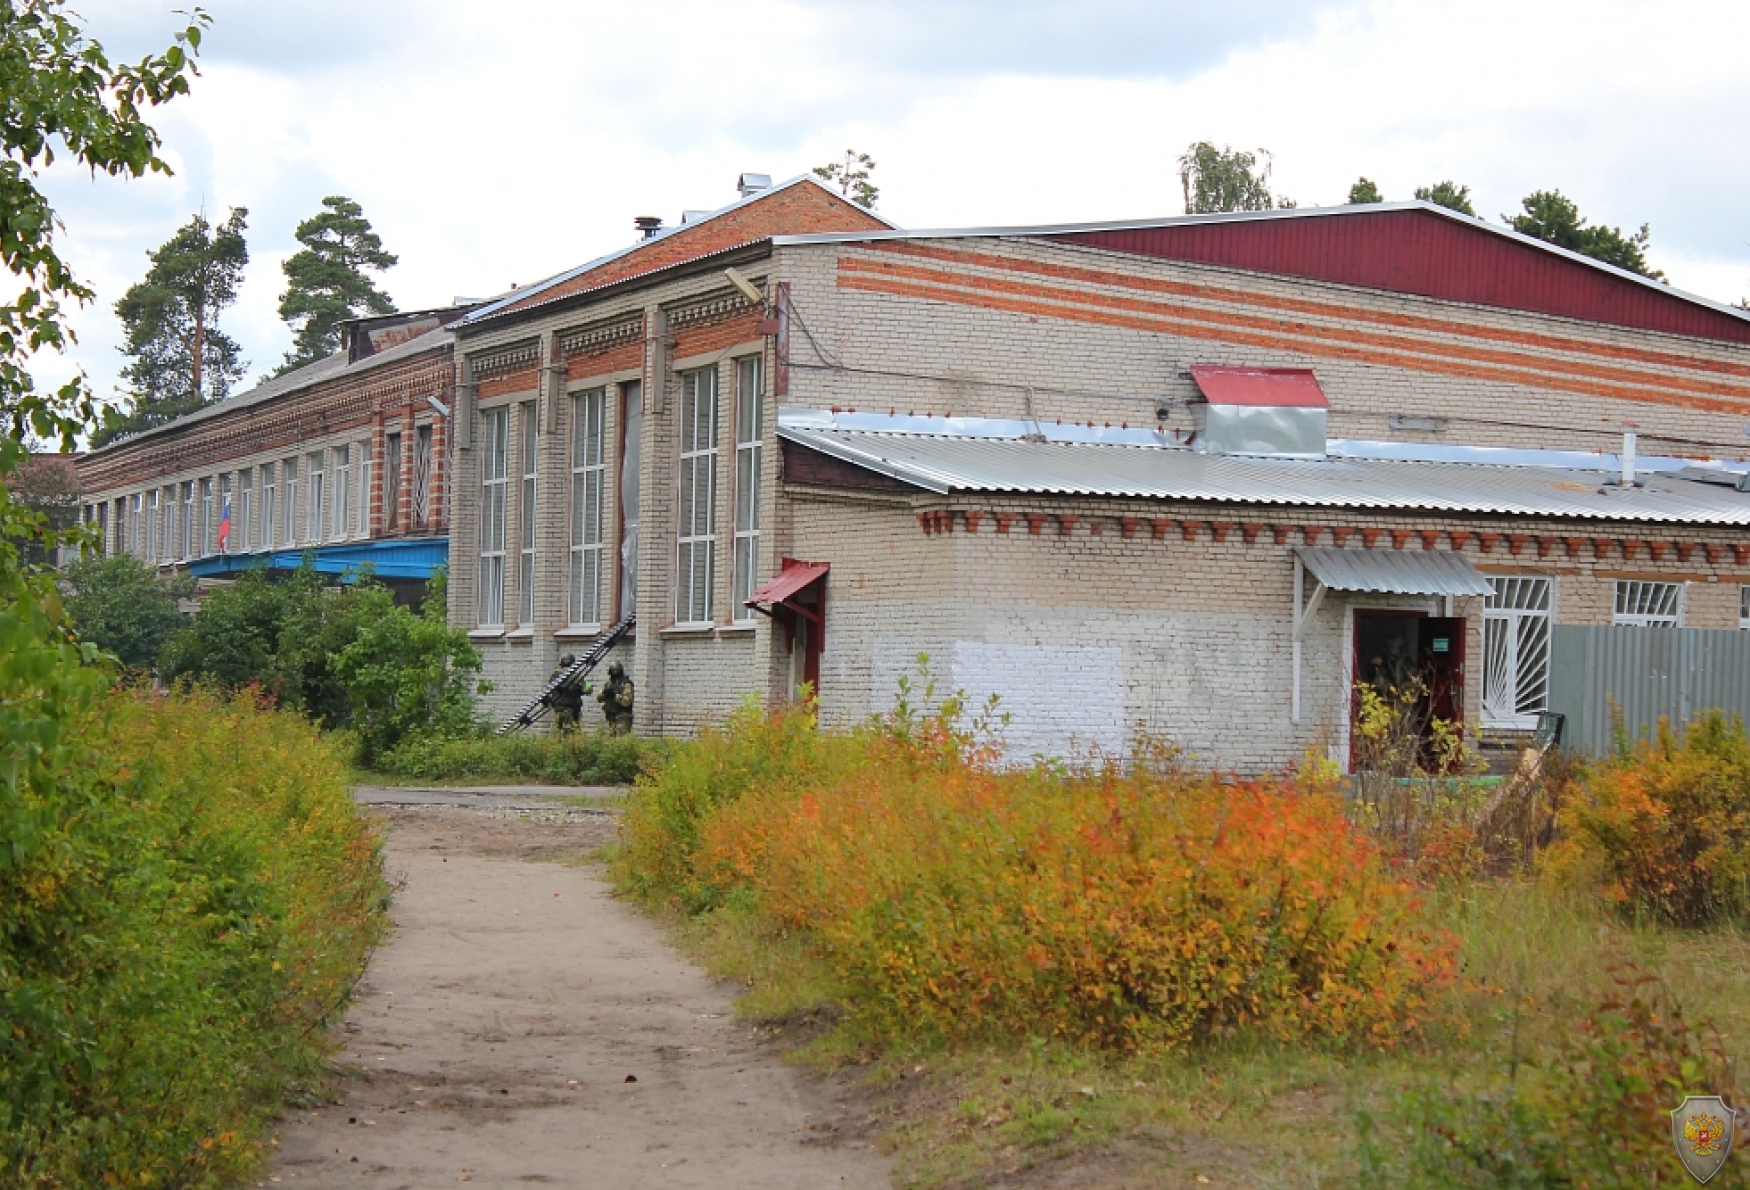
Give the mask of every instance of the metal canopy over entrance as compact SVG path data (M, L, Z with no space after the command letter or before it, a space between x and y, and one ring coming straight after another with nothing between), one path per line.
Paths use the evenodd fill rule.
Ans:
M793 698L798 687L805 683L818 693L820 658L824 645L825 611L825 579L830 570L830 563L812 563L784 557L779 574L753 591L744 604L784 625L791 655L790 694Z
M1292 722L1301 722L1302 643L1307 629L1327 590L1448 597L1489 595L1493 589L1487 579L1462 555L1449 552L1409 552L1295 547L1295 561L1292 650L1293 654ZM1310 571L1315 582L1309 599L1305 590L1306 575Z

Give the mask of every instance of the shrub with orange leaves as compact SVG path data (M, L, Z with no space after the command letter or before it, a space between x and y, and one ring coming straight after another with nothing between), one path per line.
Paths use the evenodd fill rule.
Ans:
M1661 721L1654 739L1620 744L1612 757L1582 777L1582 793L1571 800L1561 819L1567 837L1550 860L1555 869L1595 872L1607 896L1625 909L1674 925L1697 926L1744 916L1750 909L1750 742L1741 723L1716 711L1705 713L1689 724L1681 740L1668 722Z
M708 904L738 888L751 889L763 913L807 936L853 990L847 1007L876 1028L947 1035L1046 1034L1122 1049L1156 1049L1241 1030L1287 1039L1317 1037L1388 1047L1423 1026L1456 970L1455 942L1427 921L1415 890L1392 870L1330 792L1281 780L1234 784L1164 765L1112 763L1085 773L1054 765L1002 769L952 723L938 718L812 735L798 762L757 781L736 780L734 797L702 796L684 856L676 846L648 872L654 880L710 891L692 903ZM783 724L748 712L702 747L720 773L752 772L751 754L764 755ZM665 774L634 795L627 820L647 823ZM636 856L651 857L655 835L635 836Z

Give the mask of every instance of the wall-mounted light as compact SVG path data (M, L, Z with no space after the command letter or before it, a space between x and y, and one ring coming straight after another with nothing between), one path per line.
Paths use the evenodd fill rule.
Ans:
M748 279L734 267L726 267L724 271L724 275L736 289L754 303L763 306L765 301L764 294Z
M447 418L450 414L450 410L434 396L427 396L428 404L442 416Z

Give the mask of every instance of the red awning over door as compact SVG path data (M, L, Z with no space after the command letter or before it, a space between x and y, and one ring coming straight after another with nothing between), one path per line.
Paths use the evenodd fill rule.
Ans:
M767 612L772 605L784 605L793 596L815 581L825 576L830 570L830 563L809 563L786 558L778 575L758 587L745 602L746 606Z

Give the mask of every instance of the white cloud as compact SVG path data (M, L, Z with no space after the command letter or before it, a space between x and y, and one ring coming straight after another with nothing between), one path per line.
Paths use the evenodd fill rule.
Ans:
M293 226L331 192L357 198L401 263L384 285L408 309L528 282L629 242L632 216L722 204L741 169L791 176L853 145L876 156L885 214L910 227L1137 217L1180 209L1176 156L1197 137L1274 150L1278 188L1304 203L1340 201L1362 173L1393 197L1449 176L1470 185L1479 213L1494 218L1535 187L1561 187L1590 217L1629 228L1652 222L1655 261L1680 286L1726 301L1750 291L1750 169L1735 118L1750 102L1740 49L1750 38L1750 6L1717 0L1675 5L1613 0L1583 6L1554 0L1378 0L1367 4L1045 3L674 0L659 11L624 4L381 0L267 5L215 0L201 79L157 119L179 176L124 184L56 170L48 188L68 226L67 251L101 299L79 317L79 361L107 393L119 362L111 305L145 269L144 255L198 208L249 207L253 264L230 326L259 370L273 366L291 339L274 312ZM175 25L119 0L81 6L118 57L143 54Z

